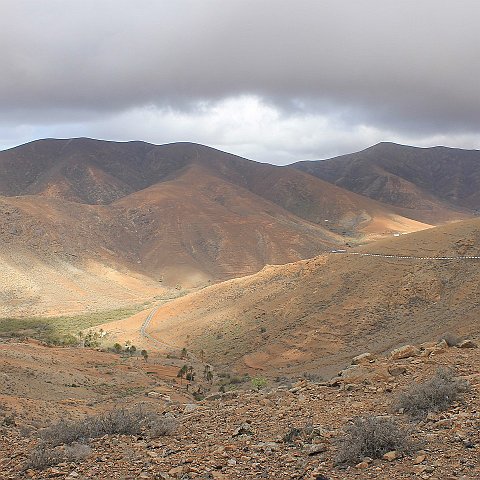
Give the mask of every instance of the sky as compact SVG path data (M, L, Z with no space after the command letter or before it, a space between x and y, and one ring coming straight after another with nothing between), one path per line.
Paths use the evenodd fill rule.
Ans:
M298 160L327 158L359 150L384 140L419 146L444 145L454 147L480 149L480 1L474 0L125 0L0 0L0 150L40 138L88 137L120 141L141 140L157 144L185 141L197 142L260 161L284 165Z

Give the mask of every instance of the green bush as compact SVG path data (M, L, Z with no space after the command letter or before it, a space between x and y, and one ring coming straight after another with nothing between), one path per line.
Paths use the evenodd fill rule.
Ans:
M258 391L261 389L266 387L267 385L267 381L265 378L261 377L254 377L253 379L252 377L251 383L253 388Z

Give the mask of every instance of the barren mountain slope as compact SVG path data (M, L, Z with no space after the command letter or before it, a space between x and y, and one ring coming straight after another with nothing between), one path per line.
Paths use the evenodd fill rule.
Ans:
M423 229L430 226L401 216L376 201L354 194L297 170L256 163L203 146L186 143L157 146L139 142L120 143L81 139L67 140L41 140L0 153L0 212L0 255L5 261L1 283L4 314L46 313L63 309L69 312L92 306L107 307L117 299L119 304L147 298L163 287L189 287L254 273L267 264L280 264L312 257L346 241L339 234L350 234L354 240L401 231L406 232ZM107 270L116 273L105 298L101 300L106 283L104 274Z
M461 213L468 214L480 210L480 151L441 147L419 148L388 143L380 143L363 151L346 155L323 161L299 162L294 167L349 190L400 208L399 213L406 216L430 223L435 223L458 218Z
M160 308L151 325L150 332L160 340L197 351L204 350L207 359L217 365L235 365L239 371L253 369L277 374L313 370L331 375L352 357L365 351L384 351L403 343L430 339L448 330L466 334L478 329L480 270L480 260L417 260L330 254L288 265L267 267L256 275L219 284L177 300ZM382 241L361 248L356 251L421 256L480 255L480 219L459 223Z
M224 279L256 272L268 263L283 263L313 256L329 246L344 242L339 236L330 232L323 227L303 220L241 187L237 187L211 174L209 170L197 165L186 168L175 180L160 183L115 202L112 206L122 210L135 224L139 241L138 250L142 263L148 271L181 282L183 277L190 275L202 276L204 280Z
M0 153L0 194L8 196L34 194L90 204L107 204L153 185L180 177L186 169L197 166L224 181L246 190L278 205L303 219L317 223L329 222L328 227L355 232L368 224L371 219L379 216L387 218L391 215L404 215L390 207L357 195L293 168L262 164L204 146L190 143L178 143L158 146L140 142L119 143L80 138L68 140L45 139L33 142ZM193 187L200 186L201 177L193 180Z

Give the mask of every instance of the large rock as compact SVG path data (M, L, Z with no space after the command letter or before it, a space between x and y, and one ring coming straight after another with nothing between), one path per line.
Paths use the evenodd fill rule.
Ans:
M386 453L385 453L382 458L390 462L398 458L398 455L396 451L391 451Z
M418 347L411 345L406 345L392 351L390 355L390 359L396 360L408 358L415 356L417 356L420 354L420 350Z
M390 374L391 375L395 377L401 375L405 374L407 370L406 367L405 367L401 365L392 365L388 367L388 371Z
M463 340L459 345L458 343L458 348L477 348L478 346L476 343L471 340L467 339L468 340Z
M370 363L374 361L375 360L375 356L371 353L370 352L366 352L357 356L352 359L352 365L358 365Z
M391 377L387 370L386 366L379 366L375 364L367 364L365 365L357 365L351 366L341 371L336 379L342 383L349 384L368 384L380 381L388 381Z

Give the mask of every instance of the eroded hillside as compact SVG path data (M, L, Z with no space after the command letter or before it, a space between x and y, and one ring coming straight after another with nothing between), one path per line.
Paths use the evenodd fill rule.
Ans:
M203 350L212 363L234 367L240 371L255 371L274 374L314 370L329 375L333 374L353 356L366 350L377 352L387 351L399 344L419 340L427 340L448 330L470 335L478 329L478 302L480 279L479 260L446 260L410 259L330 254L292 264L267 267L255 275L218 284L165 305L156 314L150 328L152 334L163 341L197 351ZM460 223L381 241L351 251L422 257L461 255L480 255L480 219Z

